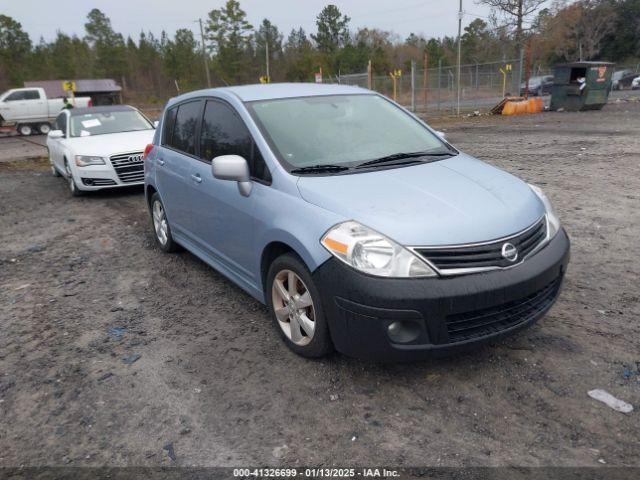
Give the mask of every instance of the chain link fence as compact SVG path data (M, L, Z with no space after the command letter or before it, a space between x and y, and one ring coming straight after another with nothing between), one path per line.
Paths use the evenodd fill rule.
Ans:
M422 69L416 67L413 71L405 72L394 79L391 75L383 76L375 75L371 76L371 89L394 99L402 105L422 113L439 114L457 113L458 103L457 78L457 66L441 66L436 68ZM461 112L483 111L491 108L506 95L520 95L520 60L507 60L498 62L462 65L460 69L461 88L460 95L460 108ZM343 75L336 78L338 83L369 88L369 77L367 73L351 75ZM551 74L549 70L537 68L531 70L530 77Z

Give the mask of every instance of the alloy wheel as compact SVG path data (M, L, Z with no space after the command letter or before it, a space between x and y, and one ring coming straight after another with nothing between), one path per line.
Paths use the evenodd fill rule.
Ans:
M153 205L152 212L153 222L156 235L159 241L163 245L167 244L168 237L168 225L164 209L160 201L156 200Z
M312 340L315 330L315 311L313 302L310 292L299 276L291 270L282 270L274 277L272 288L272 303L276 317L281 328L289 340L300 346L308 345Z

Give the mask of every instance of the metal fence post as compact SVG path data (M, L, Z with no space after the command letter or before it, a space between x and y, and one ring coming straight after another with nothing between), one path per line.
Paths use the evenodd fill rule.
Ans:
M517 81L517 85L515 85L515 89L517 93L513 94L515 95L519 95L520 93L520 86L522 83L523 74L524 54L524 50L521 46L520 51Z
M442 58L440 58L438 64L438 85L437 106L437 110L440 111L441 97L441 88L442 68Z
M414 112L416 111L416 61L412 59L411 64L411 111Z

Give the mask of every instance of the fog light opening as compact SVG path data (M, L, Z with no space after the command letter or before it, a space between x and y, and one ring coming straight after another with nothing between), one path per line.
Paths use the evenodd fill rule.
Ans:
M387 332L390 339L393 343L406 344L415 341L420 335L420 327L418 323L413 321L394 321L388 325Z

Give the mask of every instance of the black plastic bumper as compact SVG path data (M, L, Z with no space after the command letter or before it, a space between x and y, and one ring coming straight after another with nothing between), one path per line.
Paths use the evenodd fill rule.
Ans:
M337 350L347 355L373 361L411 361L439 355L448 355L482 343L503 337L532 324L547 312L558 296L569 259L570 243L565 231L561 230L549 244L521 264L508 269L461 276L417 279L391 279L368 276L353 269L336 259L330 259L314 272L313 277L321 293L333 341ZM394 324L390 335L389 327Z

